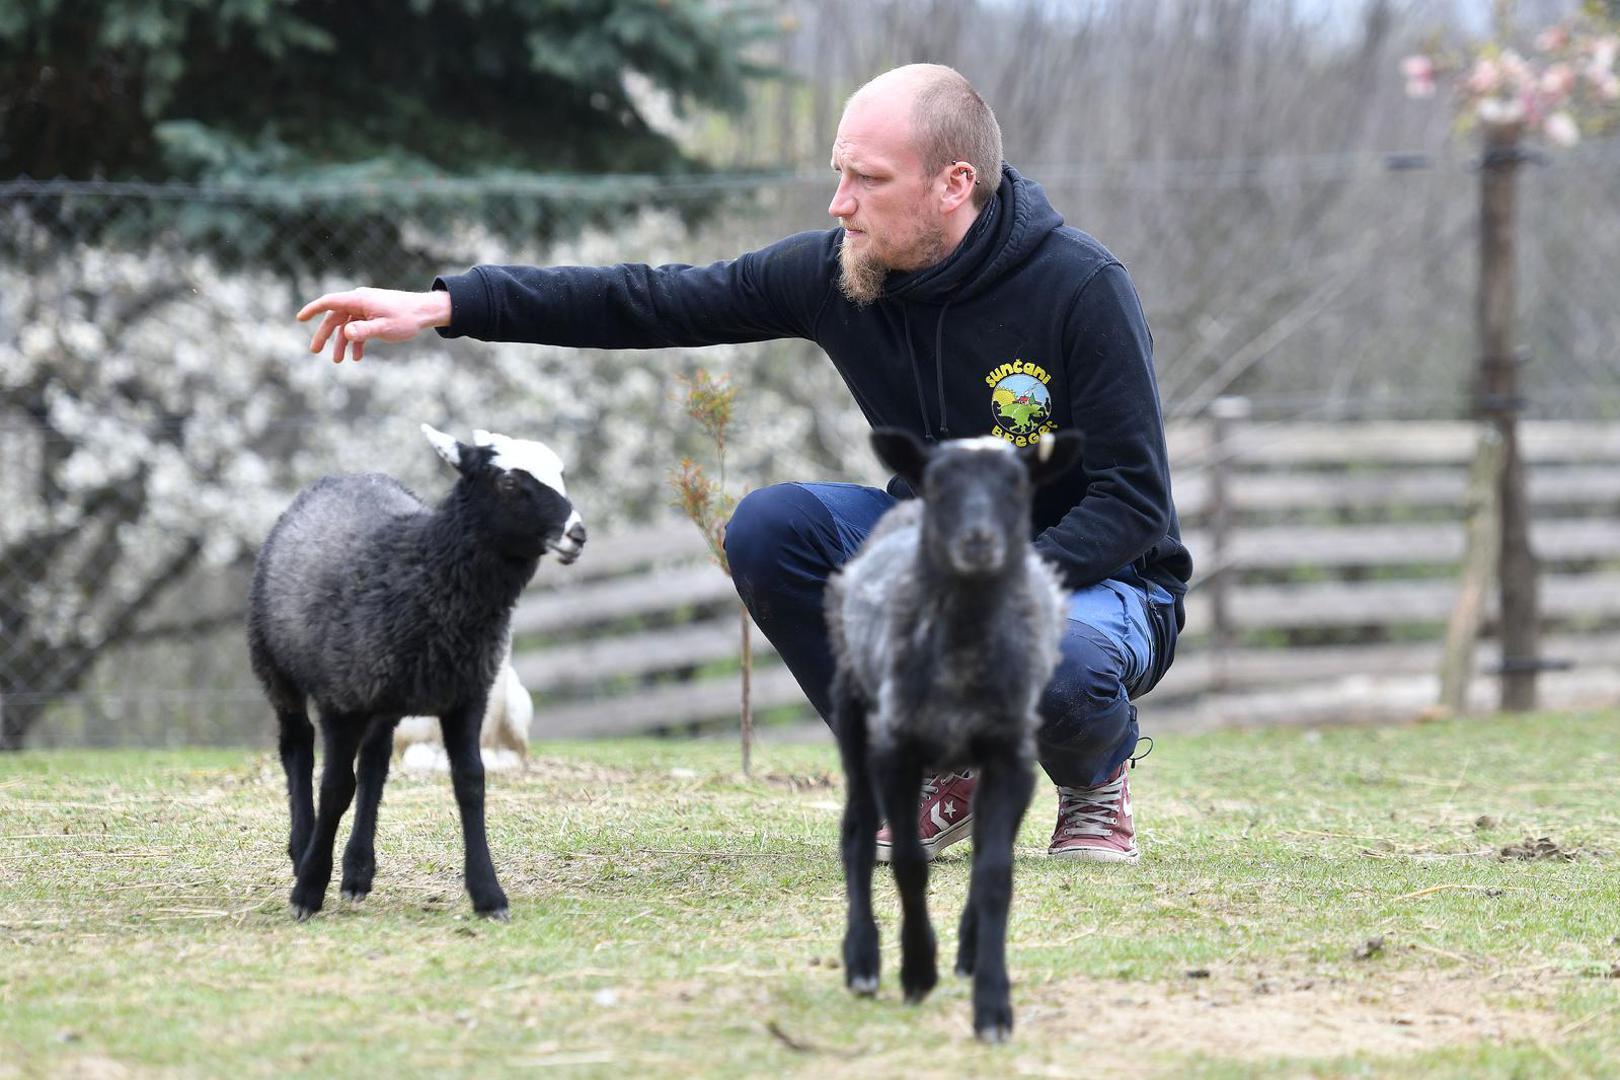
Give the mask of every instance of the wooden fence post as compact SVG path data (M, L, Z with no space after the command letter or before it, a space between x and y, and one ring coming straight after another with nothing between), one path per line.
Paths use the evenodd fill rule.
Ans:
M1237 634L1231 618L1231 594L1235 576L1232 572L1232 536L1235 521L1229 487L1234 452L1233 426L1251 415L1251 403L1245 397L1223 396L1213 400L1208 409L1211 428L1211 438L1206 508L1209 536L1211 569L1206 579L1211 611L1211 687L1217 690L1227 689L1230 683L1229 663L1231 654L1237 645Z
M1499 489L1503 449L1501 437L1493 426L1483 426L1464 497L1465 519L1465 541L1458 596L1449 616L1442 654L1440 706L1452 715L1466 713L1469 687L1474 671L1474 660L1491 581L1498 565L1501 538Z

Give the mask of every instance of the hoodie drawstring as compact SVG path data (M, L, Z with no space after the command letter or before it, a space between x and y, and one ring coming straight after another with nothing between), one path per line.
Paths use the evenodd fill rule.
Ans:
M943 372L945 366L943 352L943 335L945 319L952 301L947 301L942 308L936 328L935 357L936 363L936 386L938 398L940 423L940 439L944 440L950 438L947 416Z
M908 354L914 379L923 431L924 441L933 442L934 438L927 414L926 406L916 354L909 328L908 306L901 304L903 332L908 350Z
M936 328L935 352L936 370L936 390L940 420L939 441L950 438L943 373L944 369L943 340L945 318L952 301L947 301L942 308ZM924 439L931 442L936 440L928 417L915 346L910 333L908 307L901 305L902 323L917 395Z

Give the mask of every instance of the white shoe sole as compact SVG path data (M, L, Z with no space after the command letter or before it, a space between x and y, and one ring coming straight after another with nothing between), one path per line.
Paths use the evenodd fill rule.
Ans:
M940 832L930 841L924 841L923 845L927 860L931 862L944 850L958 842L969 838L971 834L972 815L968 815ZM892 845L879 840L876 846L876 861L887 864L891 861Z
M1079 861L1106 863L1136 863L1140 857L1140 850L1134 848L1127 852L1123 852L1105 848L1085 847L1073 847L1057 850L1049 849L1047 854L1052 858Z

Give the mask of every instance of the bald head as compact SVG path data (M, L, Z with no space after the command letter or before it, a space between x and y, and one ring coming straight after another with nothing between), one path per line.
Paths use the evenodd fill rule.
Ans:
M932 174L959 160L972 166L977 183L971 200L974 208L982 208L994 196L1001 178L1002 146L1000 129L993 113L966 78L951 67L935 64L910 64L878 74L851 95L845 110L879 112L894 118L921 161L923 173Z

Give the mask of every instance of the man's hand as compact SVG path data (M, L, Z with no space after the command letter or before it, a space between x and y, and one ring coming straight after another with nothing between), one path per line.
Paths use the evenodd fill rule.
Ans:
M350 346L354 362L362 359L366 342L373 339L389 342L407 341L424 328L450 325L451 303L449 293L444 291L419 293L371 288L359 288L349 291L326 294L307 304L298 312L297 319L303 322L324 311L325 315L311 342L311 352L321 353L329 337L333 340L333 363L341 363Z

